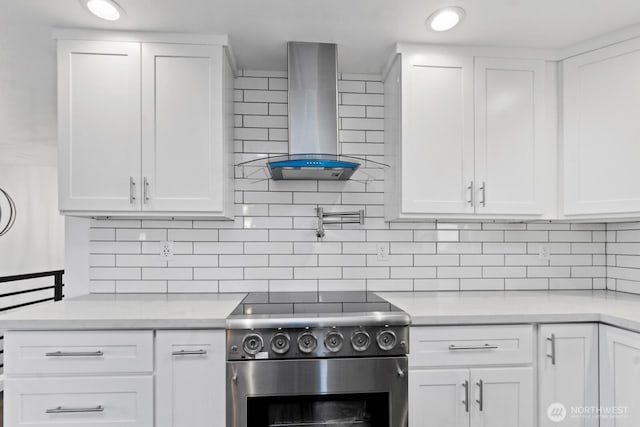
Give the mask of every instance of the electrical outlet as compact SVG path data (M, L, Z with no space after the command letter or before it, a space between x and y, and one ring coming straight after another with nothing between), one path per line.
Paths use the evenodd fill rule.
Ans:
M550 250L549 246L545 245L541 245L539 248L539 259L545 261L549 261L550 259Z
M389 261L389 252L388 245L384 244L378 244L376 248L377 254L377 260L380 261Z
M165 261L173 259L174 253L174 242L172 241L164 241L160 242L160 258Z

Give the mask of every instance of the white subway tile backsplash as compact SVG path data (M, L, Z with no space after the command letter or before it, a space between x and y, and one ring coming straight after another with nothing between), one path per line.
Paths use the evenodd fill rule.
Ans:
M261 267L255 268L251 267L244 269L244 278L248 280L263 279L293 279L293 267Z
M195 242L200 241L218 241L219 234L219 230L203 229L168 229L168 237L154 240L163 240L167 239L171 241Z
M319 266L363 266L367 265L367 260L365 255L333 255L323 254L318 256L318 262Z
M466 279L464 278L460 280L460 290L464 291L467 290L505 290L505 279Z
M193 268L177 268L173 267L167 268L142 268L142 280L193 280Z
M268 292L269 288L269 284L268 280L219 280L219 292L224 293L252 292Z
M176 281L170 280L167 284L167 289L168 293L216 293L219 291L218 286L218 281Z
M218 255L209 255L197 254L195 255L175 255L172 259L167 262L168 267L218 267Z
M193 268L193 280L238 280L243 279L244 273L244 268Z
M167 281L160 281L120 281L116 282L116 286L115 293L167 293Z
M268 266L269 264L269 255L260 255L252 254L250 255L219 255L219 265L222 267L245 267Z
M318 289L320 292L341 291L367 291L367 281L363 279L359 280L355 279L353 280L318 280Z
M342 279L342 267L294 267L294 279Z
M390 274L391 279L403 278L410 279L432 278L436 278L436 267L391 267Z
M92 292L275 292L349 290L436 291L440 290L533 289L617 288L629 292L640 291L640 223L612 224L525 223L440 221L388 223L384 221L384 174L364 163L360 170L378 177L364 184L357 179L344 182L316 181L271 181L262 166L240 166L235 168L236 221L178 220L90 220L90 288ZM288 152L287 85L286 72L244 70L236 81L235 102L235 162L240 162ZM339 85L339 153L384 162L384 94L380 76L342 73ZM355 224L328 226L323 240L315 236L317 206L326 212L365 209L365 226ZM173 241L175 255L169 262L159 258L160 241ZM551 254L550 262L539 258L541 245L547 247ZM379 245L389 252L389 260L378 260Z
M116 267L167 267L167 262L161 259L159 255L132 255L123 254L119 255L116 255Z
M233 254L252 253L250 252L246 252L245 247L245 243L240 241L236 242L193 242L193 254ZM178 242L174 242L174 249L175 253L179 253L175 249Z
M414 291L456 291L460 290L460 279L414 279Z

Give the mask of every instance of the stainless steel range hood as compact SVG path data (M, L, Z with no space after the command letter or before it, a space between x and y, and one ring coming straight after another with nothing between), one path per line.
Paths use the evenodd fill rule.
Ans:
M267 163L272 179L277 180L348 180L358 167L359 163L342 160L338 153L338 129L337 52L337 45L322 43L288 42L288 101L289 123L289 155Z

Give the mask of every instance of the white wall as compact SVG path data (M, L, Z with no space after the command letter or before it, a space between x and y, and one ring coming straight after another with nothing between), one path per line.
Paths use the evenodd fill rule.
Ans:
M16 205L17 215L13 228L5 235L0 238L0 276L29 273L64 268L64 221L57 209L57 186L56 147L49 144L24 143L17 144L0 144L0 187L9 193ZM5 223L4 219L0 222Z

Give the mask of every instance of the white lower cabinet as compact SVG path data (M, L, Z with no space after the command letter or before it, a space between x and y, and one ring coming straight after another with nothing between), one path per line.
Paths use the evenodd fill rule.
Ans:
M156 427L224 427L226 410L225 404L226 388L225 330L213 331L157 331L156 343Z
M409 382L410 410L409 427L530 427L534 427L534 401L533 368L494 368L496 369L418 370L410 371Z
M534 399L533 368L497 368L493 369L474 369L470 371L471 427L534 427Z
M601 411L600 427L635 427L640 426L640 334L613 327L601 325L600 330L600 367L601 397L600 402L602 413Z
M97 425L104 427L132 426L139 427L153 427L153 380L151 376L108 377L63 377L41 378L8 378L6 382L4 407L5 411L4 425L8 427L26 426L33 427L58 426L93 427Z
M540 326L539 333L538 356L539 404L539 427L551 427L558 424L548 416L549 407L554 404L562 404L567 411L561 425L569 427L595 427L599 425L597 417L591 416L572 416L572 408L598 407L599 401L598 362L598 324L552 324Z
M412 327L409 360L409 427L535 427L535 398L532 325L502 325L498 326L456 326Z
M470 416L469 410L471 405L467 391L469 384L469 371L465 369L451 370L417 370L409 372L409 427L433 426L444 427L468 427Z

